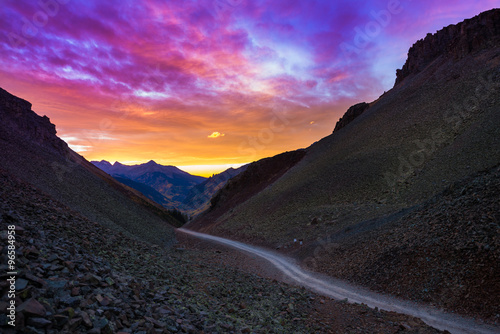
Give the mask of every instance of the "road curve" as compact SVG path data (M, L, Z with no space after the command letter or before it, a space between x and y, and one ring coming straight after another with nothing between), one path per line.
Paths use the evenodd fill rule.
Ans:
M454 334L500 334L500 328L478 323L470 319L463 318L456 315L450 314L411 302L402 300L376 293L354 285L322 275L304 270L294 260L274 252L250 245L227 239L180 228L176 230L201 239L212 241L221 244L261 257L269 262L290 280L319 294L339 300L349 299L347 302L365 304L372 308L377 307L384 310L396 312L418 317L431 326L441 330L447 330Z

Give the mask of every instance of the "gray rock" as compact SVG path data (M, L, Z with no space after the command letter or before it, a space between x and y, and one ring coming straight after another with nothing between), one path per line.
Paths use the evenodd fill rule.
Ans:
M82 319L84 325L88 328L92 328L93 326L93 324L89 317L88 313L87 313L83 311L80 315Z
M60 303L61 303L66 306L74 307L78 307L80 304L83 298L80 296L78 296L72 297L68 295L61 298L60 299Z
M36 328L44 328L52 324L53 323L49 320L44 318L38 317L31 317L27 319L27 325L32 326Z
M54 314L53 318L55 322L55 326L58 328L62 328L69 320L69 317L65 315L59 314L55 315Z
M52 256L51 254L47 260L49 262L53 262L60 259L59 258L57 255L58 254L52 254Z
M19 306L16 311L19 312L25 313L27 315L34 316L38 316L42 317L46 315L46 308L35 299L34 298L30 298L30 299L26 301Z
M53 281L49 280L48 282L47 280L48 287L54 289L58 290L60 289L64 289L68 281L64 280L55 280Z
M15 287L16 291L24 290L27 286L29 282L26 280L21 278L17 278L15 282Z

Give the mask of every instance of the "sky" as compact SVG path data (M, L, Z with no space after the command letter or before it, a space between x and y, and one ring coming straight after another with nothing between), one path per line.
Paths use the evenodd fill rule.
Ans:
M0 87L32 103L34 111L41 115L47 115L56 126L59 136L88 160L105 160L133 164L154 160L160 164L177 166L191 173L204 176L283 152L306 147L331 133L337 121L351 104L373 101L393 86L396 70L404 64L409 47L418 40L450 24L455 24L489 9L500 7L500 1L442 0L386 0L364 1L274 0L168 0L0 0Z

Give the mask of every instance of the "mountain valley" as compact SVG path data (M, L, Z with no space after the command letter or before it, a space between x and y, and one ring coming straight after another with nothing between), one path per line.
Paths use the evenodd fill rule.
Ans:
M133 166L126 165L116 162L112 165L107 161L90 161L94 165L110 175L120 182L140 192L147 197L166 208L180 211L190 217L196 216L204 211L209 207L211 199L215 193L223 187L228 180L245 170L247 166L243 166L237 169L230 168L223 172L212 176L208 178L192 175L179 169L174 166L163 166L158 164L152 160L147 163Z
M500 78L500 9L493 9L424 37L409 49L406 63L396 73L394 87L373 101L354 104L337 123L332 119L332 133L306 148L281 153L207 178L191 175L174 166L163 166L154 161L132 166L105 161L88 161L57 136L56 127L48 118L34 113L31 103L0 88L0 251L2 274L0 306L0 331L7 334L24 333L137 333L451 333L434 328L415 316L382 310L347 300L336 300L290 280L282 272L304 272L399 298L428 309L466 319L471 325L456 333L500 333ZM283 267L280 262L209 240L216 236L237 241L264 254L273 254L293 265ZM9 325L8 306L16 304L15 326ZM223 137L225 133L213 132L206 140ZM205 233L205 240L185 231ZM182 215L192 217L185 225ZM11 285L6 277L14 277Z

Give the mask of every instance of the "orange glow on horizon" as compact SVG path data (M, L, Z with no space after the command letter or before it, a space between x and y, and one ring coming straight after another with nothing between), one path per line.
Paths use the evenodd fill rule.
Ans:
M473 2L461 0L401 2L401 11L357 52L346 54L340 46L355 43L357 28L374 21L370 13L381 11L387 2L371 1L360 7L349 1L328 2L288 1L258 2L238 1L221 9L215 6L221 2L200 0L185 2L152 0L128 3L117 1L75 0L63 5L39 27L30 22L36 13L43 13L41 1L6 1L0 12L0 87L32 103L34 112L48 116L55 125L59 136L88 160L127 161L146 162L152 160L165 165L184 166L195 173L207 176L220 171L225 166L240 165L288 151L306 147L331 133L337 121L352 104L374 100L393 86L396 70L404 63L408 49L417 39L450 24L456 23L492 8L494 1ZM28 23L37 29L26 29Z
M138 100L115 100L105 97L83 101L80 92L75 92L53 85L37 86L9 77L9 85L4 86L8 91L33 103L32 109L39 115L47 115L56 126L58 136L64 140L76 151L90 161L97 160L118 161L125 164L134 164L143 163L153 160L162 165L173 165L196 175L207 177L233 166L237 167L257 160L287 151L306 147L325 136L331 133L334 123L343 113L349 104L348 102L334 110L329 106L315 106L315 122L311 124L308 114L311 110L293 101L277 100L265 95L257 95L251 100L259 100L262 107L246 109L238 97L228 97L226 102L232 110L230 118L219 117L216 109L207 108L203 111L190 113L181 110L174 103L156 107L148 107L140 104ZM0 79L5 78L5 73L0 72ZM221 129L218 131L210 131L205 129ZM198 109L195 105L192 110Z

